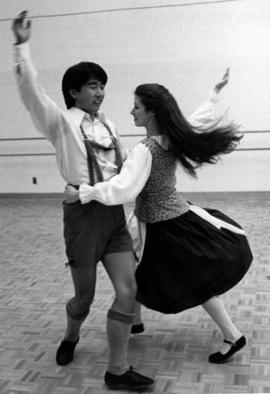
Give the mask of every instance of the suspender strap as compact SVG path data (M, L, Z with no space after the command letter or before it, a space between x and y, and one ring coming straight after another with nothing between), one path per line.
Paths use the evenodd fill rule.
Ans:
M81 134L82 134L87 153L87 159L89 172L90 184L92 187L96 183L95 180L95 174L99 183L104 180L102 172L99 165L95 154L93 148L108 150L114 148L115 152L115 159L117 168L119 173L122 167L123 161L120 148L119 143L117 139L113 134L109 126L103 118L101 121L107 130L111 138L112 142L112 146L107 148L102 146L95 142L88 140L88 139L83 129L82 125L80 125Z
M95 180L95 175L96 173L98 183L103 181L103 176L99 165L91 144L91 141L88 140L82 126L80 126L80 127L87 153L89 174L90 181L90 185L92 186L96 183Z
M108 124L105 120L106 119L102 119L101 121L106 128L109 133L113 143L115 150L115 157L116 163L118 170L118 174L120 171L123 163L123 159L122 157L120 148L119 143L117 139L113 134Z

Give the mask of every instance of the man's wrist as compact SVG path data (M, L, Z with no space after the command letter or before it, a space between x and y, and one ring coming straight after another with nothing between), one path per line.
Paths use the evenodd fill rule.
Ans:
M28 40L19 39L18 38L14 44L16 46L26 43Z

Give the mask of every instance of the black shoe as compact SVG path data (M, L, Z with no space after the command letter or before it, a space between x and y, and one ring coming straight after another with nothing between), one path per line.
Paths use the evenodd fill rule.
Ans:
M134 334L138 334L144 332L144 324L142 323L138 324L136 324L132 325L131 329L131 333Z
M154 380L141 374L137 372L136 373L134 369L131 365L129 369L129 370L124 373L125 374L117 375L113 374L107 371L104 378L105 382L105 383L108 387L108 388L116 390L119 389L142 389L147 388L153 384Z
M79 341L79 337L76 342L72 342L67 340L63 340L57 350L56 355L56 360L57 364L63 366L68 364L73 361L73 356L75 348Z
M233 342L226 340L223 341L231 345L231 347L227 353L223 354L221 352L217 352L210 355L208 360L210 363L214 363L221 364L226 362L231 356L242 348L246 345L246 338L243 336L241 336L237 341Z

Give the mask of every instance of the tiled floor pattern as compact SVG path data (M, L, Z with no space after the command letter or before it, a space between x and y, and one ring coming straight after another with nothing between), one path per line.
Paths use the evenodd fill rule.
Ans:
M65 325L65 302L72 294L72 286L68 269L64 268L65 258L62 236L62 218L61 201L56 199L0 199L1 228L0 233L1 257L0 261L0 394L100 394L109 392L102 383L107 361L107 347L105 329L106 314L113 296L112 287L100 263L96 296L89 316L83 327L74 362L66 367L58 367L55 362L55 351L62 337ZM187 194L188 199L203 206L215 207L230 215L242 224L248 233L254 256L252 268L240 284L223 297L230 314L248 339L248 345L226 365L214 365L207 362L208 354L216 348L222 339L215 325L200 307L175 315L163 315L144 308L143 313L146 330L143 334L131 337L129 350L130 362L141 371L155 378L156 383L152 392L156 394L215 394L270 393L270 193Z

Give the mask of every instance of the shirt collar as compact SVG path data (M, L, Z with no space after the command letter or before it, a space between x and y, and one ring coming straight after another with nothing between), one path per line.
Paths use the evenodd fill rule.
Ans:
M72 116L75 122L77 127L79 127L81 124L84 118L90 120L89 114L77 107L71 107L68 111ZM102 122L102 120L104 117L103 113L99 112L97 112L95 119L96 120L98 120Z

